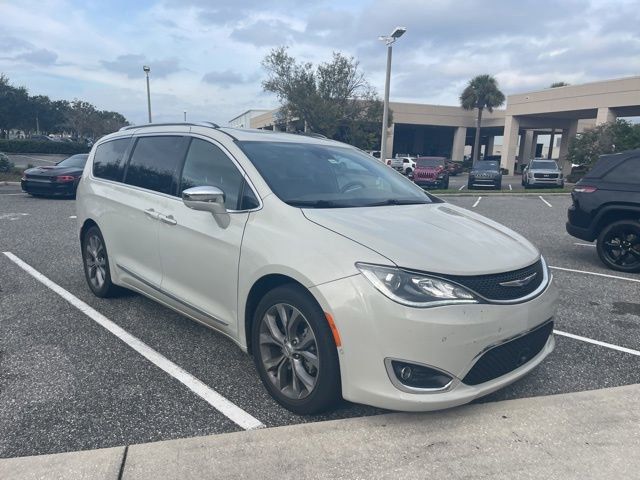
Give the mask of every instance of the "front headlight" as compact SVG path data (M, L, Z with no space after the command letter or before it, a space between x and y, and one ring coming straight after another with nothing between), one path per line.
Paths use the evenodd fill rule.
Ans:
M392 300L403 305L414 307L430 307L455 304L473 304L479 302L478 298L460 285L436 277L404 271L398 268L360 263L356 263L356 267L379 291Z

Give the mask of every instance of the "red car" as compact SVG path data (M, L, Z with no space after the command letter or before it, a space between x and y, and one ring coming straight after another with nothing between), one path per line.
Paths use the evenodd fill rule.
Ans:
M443 189L448 189L449 185L449 172L446 165L446 157L418 157L416 160L416 165L413 174L413 181L419 186L423 188L433 187Z

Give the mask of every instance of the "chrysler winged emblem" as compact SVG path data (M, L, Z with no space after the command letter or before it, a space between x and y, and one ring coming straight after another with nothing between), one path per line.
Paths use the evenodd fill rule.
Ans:
M537 276L537 272L534 273L521 279L517 279L512 281L502 282L498 284L505 287L522 287L528 284Z

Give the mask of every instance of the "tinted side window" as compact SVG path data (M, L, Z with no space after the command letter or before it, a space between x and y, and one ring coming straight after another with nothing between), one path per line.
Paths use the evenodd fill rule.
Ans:
M628 159L609 172L604 178L607 182L634 184L640 184L640 157L635 157Z
M159 136L155 137L140 137L137 142L126 171L125 183L166 194L172 194L172 186L179 166L184 156L185 138L180 136Z
M107 142L100 145L96 148L93 164L93 175L96 177L116 181L122 181L124 169L124 155L130 142L130 138L125 138Z
M183 190L197 186L214 186L220 188L225 194L225 206L229 209L238 210L238 201L243 181L243 176L228 156L214 144L198 139L193 139L190 146L184 165L179 192L181 194Z

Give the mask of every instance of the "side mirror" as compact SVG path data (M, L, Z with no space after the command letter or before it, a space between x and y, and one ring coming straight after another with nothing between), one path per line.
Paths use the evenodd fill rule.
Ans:
M206 211L216 215L228 213L225 206L225 195L223 191L216 187L210 186L199 186L187 189L182 192L182 199L184 204L189 208L200 211Z

